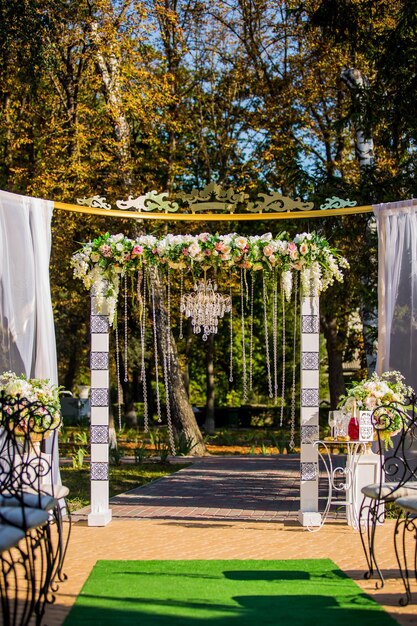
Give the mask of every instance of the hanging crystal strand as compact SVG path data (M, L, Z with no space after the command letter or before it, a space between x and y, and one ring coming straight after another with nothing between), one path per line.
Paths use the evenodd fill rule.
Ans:
M156 398L158 422L159 423L162 421L161 412L159 385L159 374L158 370L159 366L158 353L157 334L156 323L155 298L155 287L154 282L155 278L154 273L158 270L152 269L150 276L151 297L152 313L153 324L154 346L155 371L156 391Z
M176 448L171 415L171 407L169 379L169 364L168 366L169 353L168 349L163 351L163 370L165 391L168 434L171 451L172 455L175 456ZM165 336L162 341L167 347L170 340L170 333L169 314L168 312L165 326L164 324ZM165 308L165 303L161 301L161 308L163 312ZM169 305L167 301L167 311L169 311ZM168 293L167 298L168 300Z
M167 362L168 370L171 371L171 343L170 339L171 333L171 296L170 271L168 268L167 279L167 335L166 340L167 340L166 344Z
M273 276L273 362L274 384L274 403L277 404L278 400L278 300L277 277L277 273L274 267Z
M249 366L249 390L252 391L253 387L253 332L254 310L254 272L251 272L251 278L250 301L250 343Z
M116 320L115 330L116 356L116 363L117 385L118 409L118 422L119 430L121 430L121 403L122 397L121 399L122 392L120 382L120 360L119 341L119 337L117 319Z
M229 381L233 383L233 311L231 305L230 312L229 322L230 334L230 356L229 377ZM230 281L230 285L229 292L230 300L232 303L232 284ZM231 275L229 275L230 280L231 282Z
M262 272L263 288L263 301L264 323L265 345L265 350L267 369L268 391L270 399L273 397L272 386L271 368L269 346L268 320L267 315L267 290L265 276L266 273Z
M298 322L297 318L298 298L298 272L295 272L294 283L294 326L293 349L292 383L291 398L291 425L289 446L292 450L295 446L295 414L296 392L296 348L297 334Z
M247 380L246 354L245 337L245 325L244 302L244 272L241 268L241 279L240 283L241 297L241 320L242 342L242 356L243 378L243 399L245 403L248 399Z
M184 279L183 270L181 267L180 274L180 305L179 309L180 313L179 330L179 338L183 340L183 316L182 311L183 297Z
M144 413L144 432L149 432L148 396L147 398L147 386L145 362L146 332L146 316L147 310L146 303L147 289L146 291L147 281L147 275L146 270L143 270L142 279L143 277L143 296L140 296L140 291L137 292L142 304L142 314L140 328L141 338L140 336L141 344L141 380L143 387ZM138 283L138 289L140 290L139 281Z
M286 372L286 313L285 294L283 289L281 289L282 301L282 379L281 400L280 423L281 428L283 424L284 409L285 403L285 394Z
M128 366L128 300L127 273L124 276L124 382L128 382L128 370L127 372Z

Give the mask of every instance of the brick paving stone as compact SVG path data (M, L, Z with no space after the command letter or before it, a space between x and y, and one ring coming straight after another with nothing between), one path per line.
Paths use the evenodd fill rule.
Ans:
M97 559L237 559L330 558L389 611L402 626L417 624L417 606L400 607L398 601L403 589L396 566L393 544L393 520L388 520L376 531L381 567L386 573L386 586L381 590L375 589L375 581L364 580L365 563L358 533L347 526L343 512L333 511L325 525L317 532L310 532L300 526L297 520L299 505L299 459L294 454L274 457L209 457L195 460L192 466L145 486L113 498L110 505L113 510L113 521L105 528L87 527L88 508L77 512L66 563L67 581L60 585L55 604L48 607L45 622L50 626L60 626ZM417 603L417 583L414 583L415 599Z

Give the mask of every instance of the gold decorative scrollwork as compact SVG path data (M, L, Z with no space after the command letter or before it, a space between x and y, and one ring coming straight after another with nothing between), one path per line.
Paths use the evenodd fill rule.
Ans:
M239 205L243 205L249 197L245 192L235 192L233 188L224 189L218 184L213 182L208 184L201 190L194 189L189 193L178 193L177 196L186 207L190 208L192 213L204 211L223 211L229 213L234 213Z
M298 198L294 199L284 196L278 192L274 192L270 194L259 194L255 203L249 203L246 207L247 211L252 213L273 212L277 212L297 210L309 211L314 208L314 204L311 202L305 202Z
M95 195L95 196L87 198L86 197L82 198L77 198L76 201L78 205L91 207L92 208L102 208L107 210L111 210L111 205L106 202L106 197Z
M178 211L179 205L175 202L169 200L167 192L163 192L159 194L153 190L142 196L135 198L131 196L125 201L120 200L115 203L119 209L134 209L139 212L143 211L147 212L154 211L160 211L166 213L172 213Z
M353 207L357 205L357 202L343 199L336 196L330 198L326 198L325 202L319 207L321 210L341 208L349 207Z

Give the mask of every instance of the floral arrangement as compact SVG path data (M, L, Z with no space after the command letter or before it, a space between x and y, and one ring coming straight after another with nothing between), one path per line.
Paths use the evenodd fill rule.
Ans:
M379 407L384 407L380 412L376 411L373 415L375 426L380 432L381 437L386 439L389 443L392 434L399 431L402 427L402 420L400 414L395 411L390 411L387 405L393 405L403 408L408 405L410 396L414 393L412 388L405 384L403 375L397 371L387 371L380 375L374 373L370 378L357 383L352 386L345 395L340 398L339 406L343 411L349 415L355 415L356 411L363 410L375 411Z
M317 295L334 282L343 280L342 269L348 267L348 261L329 246L327 240L316 233L303 233L290 240L285 232L275 237L269 232L260 236L244 236L234 233L222 235L207 233L196 235L168 235L159 239L151 235L139 236L135 241L121 234L111 235L107 233L86 244L73 256L71 261L75 277L82 279L86 288L90 289L95 285L97 293L104 293L111 318L115 309L119 288L119 277L146 267L170 268L188 271L195 275L211 270L243 270L272 272L277 269L281 274L281 284L287 298L291 296L293 272L300 271L301 283L305 293L311 293L312 288Z
M0 390L6 397L10 397L18 401L21 398L34 404L28 408L23 402L21 408L17 402L16 407L20 409L22 418L20 426L24 431L27 427L27 420L34 420L33 431L53 430L59 427L61 423L61 408L59 394L61 388L53 384L49 380L35 379L29 379L23 375L20 376L10 371L0 374ZM5 407L4 410L12 412L13 408Z

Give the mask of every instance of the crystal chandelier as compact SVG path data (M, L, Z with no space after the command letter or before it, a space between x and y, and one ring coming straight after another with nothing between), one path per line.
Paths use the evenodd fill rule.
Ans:
M182 313L187 317L191 318L193 332L197 334L203 332L202 340L206 341L209 334L215 334L218 330L218 322L219 318L223 318L224 314L231 311L232 302L230 295L221 294L217 292L217 285L215 281L203 279L194 284L194 292L182 295L180 308Z

